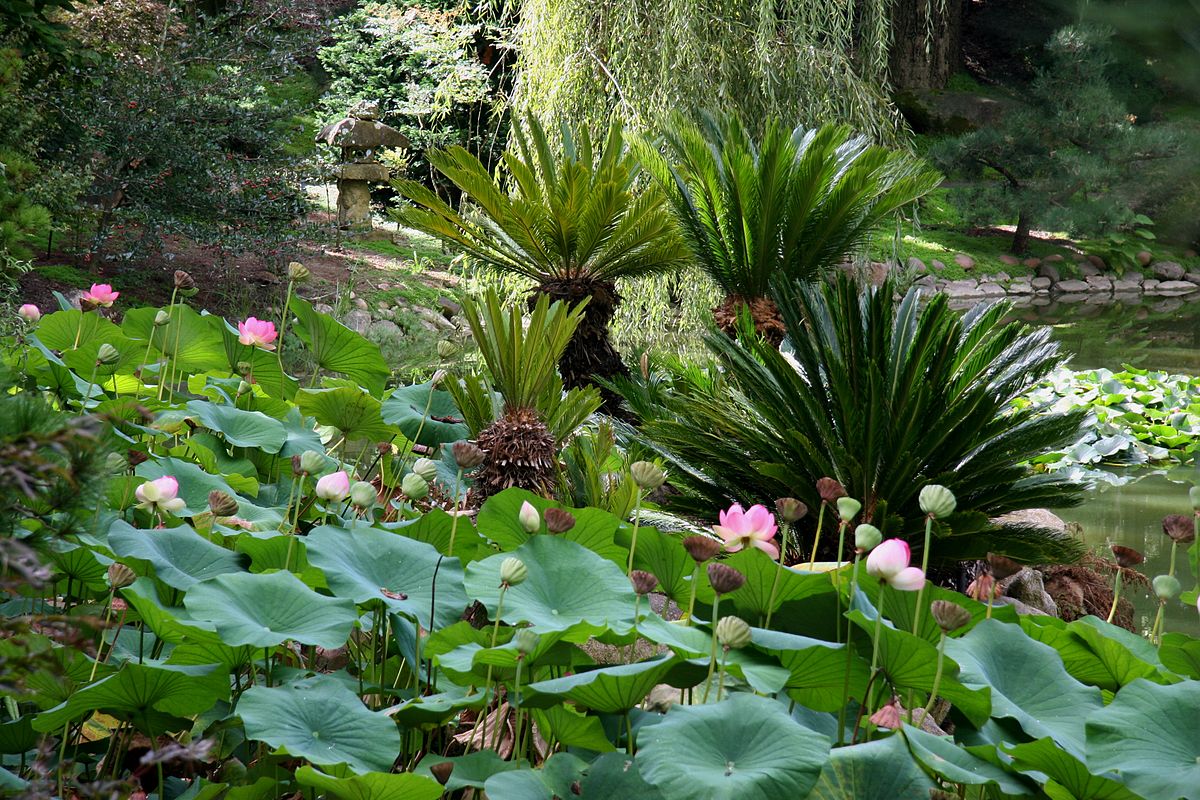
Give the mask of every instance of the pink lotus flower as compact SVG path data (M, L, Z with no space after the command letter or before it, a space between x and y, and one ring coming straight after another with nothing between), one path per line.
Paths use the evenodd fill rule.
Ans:
M326 475L318 480L316 486L316 494L318 498L328 502L339 502L345 500L350 490L350 483L348 474L343 470Z
M110 284L93 284L88 291L84 292L81 296L81 304L93 307L111 307L120 294L120 292L115 292Z
M41 317L40 309L35 304L22 304L18 310L18 315L27 322L31 323L35 323L39 321Z
M274 322L259 320L254 317L249 317L244 321L238 323L239 341L244 345L257 346L267 350L275 350L273 343L277 337L277 333Z
M894 538L885 541L876 547L867 557L866 568L868 574L900 591L918 591L924 584L925 576L921 569L909 566L911 558L911 552L907 543L901 539Z
M173 476L164 476L157 479L143 483L135 491L135 495L140 502L139 507L150 510L175 514L182 510L186 505L185 501L178 497L178 482Z
M724 540L726 549L731 552L736 552L748 546L757 547L774 559L779 558L779 551L776 545L771 542L777 531L776 519L763 505L755 505L745 512L739 503L734 503L728 510L719 512L719 524L713 526L713 530Z

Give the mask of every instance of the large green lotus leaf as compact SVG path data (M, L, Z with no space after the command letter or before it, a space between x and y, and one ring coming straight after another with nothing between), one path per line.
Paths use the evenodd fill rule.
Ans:
M937 652L932 644L903 630L896 630L886 621L881 628L878 654L880 667L889 681L897 688L912 689L925 693L931 692L937 672ZM987 720L991 709L987 687L968 687L958 680L959 667L948 655L944 661L938 695L948 700L975 725L981 725ZM876 623L859 609L847 613L848 618L860 628L854 640L860 656L869 659L873 650L872 639Z
M938 788L914 760L901 736L893 734L885 739L834 749L820 776L819 781L807 800L847 800L851 798L886 798L890 800L929 800L930 790Z
M476 522L479 532L505 550L514 550L531 538L519 522L519 512L524 502L529 502L543 518L546 509L561 505L519 488L509 488L487 499L479 512ZM575 517L576 525L559 537L576 543L624 568L628 560L628 550L613 539L622 523L614 516L596 507L579 509L567 509ZM544 518L539 533L546 533Z
M1145 678L1163 682L1158 668L1159 656L1153 645L1142 637L1090 615L1070 623L1067 627L1070 631L1084 641L1110 677L1098 686L1114 690L1141 678Z
M154 568L156 576L169 586L185 591L197 583L217 575L244 571L244 557L212 543L186 525L163 529L145 530L136 529L122 520L116 520L109 529L108 544L117 556L145 560Z
M437 781L429 777L408 773L391 774L375 772L339 778L318 771L306 764L295 772L296 782L342 800L436 800L442 796L443 788Z
M289 458L294 455L300 455L309 450L324 454L325 449L320 436L314 428L313 421L305 418L297 407L289 404L288 412L280 419L285 429L286 440L279 452L280 458Z
M649 572L657 577L661 591L683 609L687 609L691 594L693 572L697 575L698 587L704 587L703 597L712 598L711 589L707 584L707 572L703 569L695 571L695 563L677 538L651 527L644 527L639 530L637 547L634 556L634 568Z
M605 754L594 760L589 767L586 776L580 781L580 796L588 798L635 798L639 800L663 800L662 793L643 779L637 761L623 752Z
M306 537L297 537L275 531L269 532L244 532L237 535L234 547L238 552L247 554L251 560L250 572L259 573L278 570L286 570L295 573L304 584L314 589L328 588L324 574L309 563L306 548Z
M551 755L539 769L512 770L498 773L489 778L484 785L485 795L491 800L553 800L575 795L572 788L582 776L588 765L578 756L565 752L559 752Z
M250 646L231 647L219 641L186 641L181 644L176 644L171 650L165 663L186 666L219 665L227 672L232 672L248 664L256 658L261 656L261 652Z
M57 311L43 316L39 321L36 333L37 338L50 349L65 353L75 348L77 339L80 348L89 343L110 343L120 339L128 340L117 325L97 313L89 312L85 313L75 309Z
M748 693L739 693L722 702L704 706L674 706L663 721L642 731L635 760L645 780L660 790L664 800L782 800L807 797L830 756L830 740L792 721L780 703ZM848 797L887 797L882 795L844 795Z
M99 710L130 720L143 730L161 734L166 730L153 731L156 722L162 721L164 715L182 717L197 714L211 707L216 699L228 699L229 683L226 673L211 666L156 666L127 663L117 672L75 692L63 703L38 715L33 724L36 730L44 732L59 730L68 722L89 713Z
M722 604L731 600L737 614L748 621L761 624L771 607L771 594L777 573L779 577L773 608L777 610L786 602L801 600L832 591L830 577L824 574L801 574L793 570L781 567L764 552L756 548L748 548L733 554L723 562L735 568L745 576L746 580L742 587L722 599Z
M682 662L672 654L641 662L602 667L559 678L532 683L526 689L524 702L530 706L547 707L553 704L555 698L568 699L581 706L605 713L622 713L638 705L657 684L668 683L679 688L694 685L704 677L704 668Z
M529 575L524 582L505 591L501 619L510 624L529 623L540 631L563 631L583 625L597 630L610 629L622 632L628 631L634 616L634 594L629 580L618 566L565 537L538 535L531 538L511 554L503 553L469 564L464 582L468 596L481 602L487 609L490 618L495 616L500 592L500 567L506 558L515 557L525 564Z
M151 578L140 577L132 584L121 589L121 594L148 628L159 638L171 644L178 644L188 640L210 642L220 642L211 622L192 618L186 608L171 605L159 597L158 584Z
M668 622L656 614L649 614L638 620L637 631L640 636L658 644L664 644L694 664L707 667L712 647L712 636L703 629ZM727 672L746 681L754 691L764 694L774 694L784 688L789 678L789 671L783 667L773 658L763 655L752 649L732 649L723 656Z
M360 604L381 600L391 611L414 618L427 628L438 628L452 624L459 619L469 602L463 589L463 570L457 559L444 557L431 545L394 533L356 524L349 529L323 525L313 529L306 538L305 545L309 563L322 570L333 594Z
M445 757L434 753L423 758L414 772L420 775L431 775L430 767L443 763L453 764L453 768L445 787L447 794L466 788L482 789L488 778L501 772L528 769L530 764L523 759L508 761L503 759L493 750L486 749L455 757Z
M1178 633L1169 633L1163 637L1162 643L1159 649L1159 655L1164 666L1178 675L1200 680L1200 640Z
M442 554L456 556L463 565L493 552L467 517L459 517L456 527L452 517L443 510L434 508L427 512L416 520L393 524L389 523L383 525L384 529L394 530L406 537L430 544ZM450 553L450 545L453 536L454 553Z
M104 399L104 393L100 386L92 385L89 391L87 379L80 377L70 370L60 358L40 341L34 334L30 339L33 349L25 350L28 358L25 368L26 372L37 377L39 387L48 389L56 394L74 399L83 397Z
M1084 640L1069 629L1066 622L1058 618L1039 615L1021 617L1020 623L1024 631L1033 639L1053 648L1059 655L1068 674L1082 683L1113 691L1119 688L1111 673Z
M14 720L0 724L0 754L20 754L35 748L39 738L32 726L32 716L26 715Z
M54 540L48 549L47 555L54 566L56 573L78 584L82 583L96 590L102 591L107 588L106 579L107 565L99 561L95 552L90 548L73 544L64 540Z
M296 332L306 345L317 364L324 370L341 373L354 380L375 396L380 395L390 372L378 346L343 325L328 315L315 311L309 302L293 295L289 306L297 320Z
M807 707L817 711L838 711L845 703L846 671L850 671L850 696L863 697L870 675L869 664L852 651L848 657L846 645L763 629L752 629L752 641L759 648L774 656L789 673L784 689L792 699Z
M89 378L94 374L97 380L106 379L116 374L130 375L140 366L145 355L145 344L129 339L118 331L110 336L93 338L76 349L63 352L62 361L79 376ZM97 365L98 353L102 344L108 344L117 350L119 357L116 363Z
M600 718L579 713L569 706L560 704L546 709L534 709L532 713L539 730L546 739L568 747L576 747L600 753L610 752L615 749L605 732Z
M306 759L320 766L344 764L357 773L390 772L401 748L401 737L395 722L383 713L370 711L354 692L337 679L327 675L319 675L304 680L276 687L255 686L246 691L239 700L236 711L243 722L247 738L262 741L293 756Z
M1043 788L1047 795L1055 800L1143 800L1119 782L1116 775L1095 775L1079 760L1062 749L1049 737L1030 742L1005 746L1004 751L1013 758L1013 767L1041 781L1047 775L1050 779Z
M170 322L162 326L154 326L154 319L160 309L149 307L128 310L123 318L122 327L127 336L144 341L151 340L155 350L176 361L179 367L186 372L229 369L230 365L226 355L222 337L213 324L219 318L202 316L187 305L178 304L162 308L170 315Z
M470 431L463 421L461 413L448 392L432 389L430 382L396 389L382 405L382 414L384 421L397 427L407 439L429 447L455 442L469 437Z
M906 726L902 729L912 755L929 770L951 783L970 785L993 785L1006 794L1020 796L1034 794L1036 789L1004 769L969 752L955 743L952 738L934 735L916 727Z
M245 411L229 405L221 405L205 400L195 400L188 403L186 407L188 412L198 418L205 427L222 434L229 443L235 446L260 449L267 453L278 453L288 438L282 423L258 411Z
M1080 683L1068 674L1054 649L1031 639L1018 626L993 620L984 620L965 636L946 641L946 653L960 665L959 678L965 686L991 690L992 717L1013 719L1033 738L1051 737L1073 755L1082 757L1084 737L1083 724L1088 715L1102 706L1100 690Z
M328 597L315 593L290 572L265 574L242 573L222 575L194 585L185 596L185 606L197 618L211 621L226 644L272 647L289 640L331 649L343 646L358 616L350 599Z
M147 481L170 475L179 482L179 496L187 504L181 516L193 516L207 510L209 493L215 489L236 496L236 491L223 479L205 472L195 464L169 457L156 460L147 460L136 467L135 474ZM247 502L239 499L240 503Z
M957 592L945 589L927 582L922 603L923 607L919 628L916 635L935 645L939 640L941 631L929 611L930 604L937 600L948 601L968 611L971 615L971 621L954 635L963 635L979 622L988 617L987 606ZM886 593L885 601L886 605L884 616L899 630L912 631L916 613L918 592L908 592L896 591L889 588ZM866 574L865 561L859 565L857 595L868 600L873 607L878 607L881 585L878 580ZM1012 606L1005 605L993 605L990 618L1018 624L1020 618ZM841 583L843 595L848 592L849 583L845 579Z
M507 681L515 676L516 667L519 661L523 663L524 675L528 677L532 666L571 666L573 657L579 650L573 645L561 642L563 632L548 632L541 635L534 649L527 654L522 654L512 639L493 648L485 646L490 643L490 630L482 631L484 641L469 641L448 651L441 650L437 653L439 666L457 682L467 684L480 683L490 672L498 680ZM434 656L434 648L430 647L426 651L429 656ZM452 628L456 632L463 629L457 624ZM444 648L445 640L440 645Z
M365 440L373 442L389 442L399 433L396 429L384 423L380 413L381 406L378 400L359 388L341 386L327 389L302 389L295 394L295 401L301 412L316 419L319 424L336 428L349 440Z
M1182 798L1189 800L1200 798L1200 682L1188 681L1172 685L1160 685L1139 679L1122 688L1110 704L1088 717L1086 724L1086 762L1093 773L1110 770L1119 773L1119 780L1134 792L1150 798Z
M292 398L298 386L297 380L281 371L278 352L242 344L235 326L216 316L205 316L214 330L218 333L222 345L225 364L222 369L241 380L241 372L240 365L250 364L249 380L261 387L273 400Z

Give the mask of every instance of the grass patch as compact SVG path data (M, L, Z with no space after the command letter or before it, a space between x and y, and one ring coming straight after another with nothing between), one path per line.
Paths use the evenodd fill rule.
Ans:
M90 287L96 280L95 276L87 270L67 264L36 265L32 270L52 283L66 287L85 289ZM119 290L124 287L118 286L114 287Z

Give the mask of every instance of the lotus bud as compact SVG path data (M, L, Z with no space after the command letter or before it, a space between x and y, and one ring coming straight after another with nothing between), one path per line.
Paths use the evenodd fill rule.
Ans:
M438 341L437 346L437 353L440 358L446 360L452 358L457 355L460 349L458 345L452 341L443 339Z
M998 597L998 588L994 576L987 572L979 574L968 586L966 594L974 600L982 602Z
M434 373L430 381L430 386L431 390L437 387L447 376L447 372L443 369L437 369Z
M834 479L829 477L822 477L816 483L816 487L819 495L823 503L828 504L833 504L840 498L844 497L848 494L841 483Z
M18 314L22 319L31 324L38 322L42 316L40 310L35 304L22 304L18 310Z
M310 270L301 263L296 261L291 261L287 266L287 276L290 282L300 283L306 281L311 275Z
M1144 562L1144 557L1141 553L1134 549L1123 545L1112 545L1110 548L1115 558L1118 565L1123 568L1130 569Z
M174 285L175 289L180 291L180 293L191 291L196 289L196 285L192 276L184 270L175 270L173 277Z
M665 473L652 462L639 461L631 464L630 471L635 482L643 491L655 491L665 482Z
M710 584L717 595L723 595L738 590L745 582L745 576L736 569L725 564L715 562L708 564L707 571Z
M993 553L987 553L987 559L992 573L996 579L1002 581L1018 573L1023 569L1023 565L1008 557Z
M644 596L652 592L657 585L658 581L655 575L649 572L641 570L633 570L628 574L636 594Z
M951 515L956 507L956 499L953 493L946 487L934 484L923 486L919 494L919 504L922 511L927 515L935 519L943 519Z
M1200 512L1200 486L1194 486L1189 489L1189 498L1194 511Z
M350 483L348 474L343 470L324 476L318 480L315 489L316 494L319 499L329 502L339 502L345 500L349 493Z
M527 656L536 650L540 640L540 635L528 628L520 628L514 635L514 641L516 648L521 655Z
M1163 532L1175 542L1179 544L1188 544L1194 541L1195 535L1193 518L1181 515L1174 514L1163 517L1162 524Z
M869 717L869 721L878 728L897 729L901 728L901 716L898 708L893 699Z
M527 567L520 559L513 557L507 557L501 562L500 569L500 573L501 585L511 587L516 586L524 582L528 575Z
M405 496L414 501L423 499L429 494L429 483L423 478L415 472L410 472L404 476L400 487Z
M798 499L790 497L776 499L775 505L779 518L785 522L790 523L800 520L807 514L808 510L807 506Z
M360 509L364 509L372 507L375 503L377 499L377 493L374 486L364 481L357 481L350 487L350 497L353 504Z
M844 495L836 500L836 506L839 517L843 522L849 523L861 511L862 505L859 501Z
M471 442L467 441L460 441L453 444L451 450L457 465L464 470L470 470L480 465L483 461L485 457L484 453L478 446Z
M313 450L307 450L299 456L300 469L307 474L314 474L320 471L325 467L326 461L326 457L322 454Z
M854 533L856 550L861 553L867 553L874 549L882 540L882 534L880 530L872 525L864 523L857 526Z
M244 361L238 361L236 364L236 371L240 376L245 377L252 375L253 370L253 366L252 362Z
M236 391L236 395L240 397L252 392L252 386L246 380L241 380Z
M153 325L156 327L163 327L170 323L170 314L165 310L159 309L156 314L153 321Z
M107 570L107 576L112 589L119 589L131 585L135 581L137 576L131 568L124 564L117 562L110 564Z
M454 762L448 761L444 761L430 766L430 772L439 783L444 786L447 785L449 779L454 769Z
M117 363L121 357L120 352L112 345L108 343L102 343L98 349L96 359L96 365L110 366Z
M211 490L208 496L208 506L214 517L230 517L236 515L239 509L239 504L236 499L227 493L221 490Z
M726 649L741 649L751 643L751 628L742 618L735 616L727 616L721 618L717 623L715 631L718 642Z
M1160 600L1165 601L1172 599L1179 595L1182 587L1180 581L1175 577L1171 575L1157 575L1152 582L1153 589L1156 595Z
M971 614L964 608L952 602L944 600L936 600L931 603L930 610L932 616L942 630L948 633L966 626L971 621Z
M722 542L706 535L691 535L682 540L683 547L697 564L703 563L715 557L722 550Z
M547 529L550 533L557 534L564 533L572 529L576 523L575 517L569 512L564 509L558 508L548 508L544 513L544 518Z
M119 473L124 471L128 466L128 462L125 457L118 453L108 453L105 462L105 466L110 473Z
M437 478L437 463L431 459L422 457L417 459L413 464L412 468L412 472L418 475L428 483L432 483Z
M537 533L541 527L541 521L539 513L534 506L527 501L523 502L518 515L518 520L522 527L527 533L532 534Z

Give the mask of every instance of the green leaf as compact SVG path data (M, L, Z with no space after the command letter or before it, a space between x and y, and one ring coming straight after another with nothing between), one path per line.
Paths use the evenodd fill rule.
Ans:
M704 675L703 667L679 669L681 662L673 655L665 655L641 662L596 668L555 679L532 683L527 688L526 703L545 707L550 705L554 697L568 699L581 706L605 713L622 713L639 704L656 685L669 683L677 688L695 685ZM539 698L538 694L551 697Z
M431 778L409 773L389 774L373 772L362 775L339 778L324 774L305 764L295 772L297 782L343 800L436 800L444 794L441 785Z
M315 361L324 370L341 373L354 380L376 397L380 395L390 371L380 352L379 347L362 336L346 327L328 315L315 311L310 303L302 298L292 295L290 307L297 320L296 332L307 346Z
M378 400L359 388L349 387L337 387L326 389L302 389L297 392L294 399L301 412L316 419L319 424L336 428L349 439L376 442L390 441L398 434L397 430L384 423L381 414L381 404Z
M782 800L808 796L829 756L830 740L794 722L778 702L740 692L722 702L704 706L675 706L662 722L642 731L635 760L645 780L660 790L665 800L693 800L701 796L709 800ZM885 797L889 794L843 796Z
M197 465L171 457L165 457L157 460L148 460L138 465L135 470L135 474L147 481L170 475L179 482L179 496L187 504L181 516L193 516L208 510L208 494L215 489L234 496L238 494L224 479L205 472ZM239 503L248 505L248 501L239 498Z
M1164 636L1159 651L1159 655L1164 666L1179 675L1200 680L1200 640L1176 633L1169 633Z
M572 795L572 785L580 778L587 765L582 759L570 753L560 752L551 755L540 769L504 771L490 777L484 784L485 795L492 800L554 800Z
M160 598L156 580L142 576L132 584L121 589L121 593L147 627L159 638L172 644L178 644L188 639L210 642L220 642L212 624L204 620L193 619L185 608L169 605Z
M121 326L129 337L152 342L154 349L171 358L186 372L201 372L211 370L228 370L231 366L227 357L222 337L217 327L224 324L220 318L201 315L187 305L178 304L161 309L170 314L170 322L163 326L154 326L154 320L160 309L149 307L133 309L126 312Z
M1086 761L1091 772L1113 770L1130 790L1146 797L1163 798L1200 798L1200 727L1197 723L1197 714L1200 709L1200 683L1190 681L1166 686L1139 679L1122 688L1108 706L1090 715L1086 723Z
M642 527L639 531L637 548L634 555L634 568L650 572L658 578L661 592L686 611L691 595L693 573L700 584L708 582L704 569L696 570L695 563L683 547L679 539L650 527ZM704 596L711 597L710 590Z
M422 759L415 772L421 775L431 775L430 767L442 763L453 763L453 770L444 788L448 794L464 788L482 789L487 779L494 775L504 771L528 769L529 763L524 760L505 761L493 750L486 749L455 757L446 757L435 754L428 755Z
M398 388L382 403L382 417L385 422L398 428L406 438L419 444L432 447L465 439L470 436L470 431L462 420L462 415L448 392L441 390L433 390L429 382Z
M75 348L77 337L79 348L93 342L97 347L101 343L111 343L119 338L124 339L119 328L113 323L99 314L90 312L86 313L76 309L58 311L44 315L38 322L36 336L46 347L64 353Z
M394 722L385 714L368 710L357 695L336 678L324 674L278 687L255 686L247 690L238 701L237 714L243 721L247 738L260 740L293 756L306 759L320 766L344 764L357 773L390 772L401 747L400 733Z
M869 665L857 655L847 659L846 646L765 629L752 629L753 643L759 648L774 656L790 674L784 687L789 696L801 704L816 711L837 711L844 705L846 670L850 669L850 695L862 697L869 679Z
M221 405L205 400L189 401L186 407L189 413L196 416L205 427L222 434L231 445L259 449L269 454L278 453L288 438L283 425L279 421L257 411L246 411L227 405Z
M519 522L519 513L523 503L528 502L543 516L547 508L563 506L524 489L509 488L487 499L477 515L476 524L480 534L499 545L503 550L515 550L531 538ZM575 526L557 537L571 541L623 567L627 564L628 550L615 542L615 536L622 522L609 513L597 508L568 509L576 520ZM545 533L544 519L539 533Z
M1115 775L1092 775L1081 760L1064 751L1051 738L1043 738L1032 742L1005 746L1003 750L1012 757L1014 766L1022 772L1035 773L1031 776L1040 781L1043 775L1053 779L1044 786L1048 795L1057 800L1143 800L1119 783ZM1062 795L1055 787L1061 788L1068 794Z
M331 649L342 646L358 617L352 600L322 596L310 589L291 573L279 572L267 574L242 573L222 575L192 586L185 598L185 606L196 618L211 621L226 644L272 647L289 640Z
M586 776L580 782L581 797L610 798L637 798L637 800L663 800L663 795L657 788L648 784L642 776L637 761L623 752L604 754L591 763Z
M1029 795L1034 793L1032 788L1002 768L972 754L948 737L934 735L919 728L905 725L902 730L913 756L928 769L949 782L968 785L991 785L1008 795Z
M829 576L822 574L801 574L791 569L781 568L777 562L757 548L748 548L735 553L726 559L725 563L735 568L745 576L746 580L742 587L729 595L738 614L749 621L762 620L772 608L770 601L772 589L778 572L779 577L773 609L777 610L786 602L803 599L832 591Z
M582 714L565 705L559 704L546 709L534 709L532 713L539 729L547 739L551 739L564 746L581 748L601 753L611 752L615 749L605 733L601 720L597 717Z
M578 626L585 626L595 631L608 629L623 632L629 629L634 617L634 594L630 582L619 567L576 543L556 536L537 534L510 554L501 553L468 565L464 584L468 596L484 604L491 619L495 616L500 592L500 566L506 558L515 557L524 563L528 571L527 580L505 591L501 619L510 624L528 622L540 631L567 631Z
M927 800L931 789L938 788L922 770L909 752L901 736L894 734L883 739L833 750L808 800L846 800L850 798L888 798L892 800Z
M108 544L117 556L140 559L151 564L158 578L175 589L187 590L197 583L217 575L244 571L244 558L207 540L186 525L163 529L145 530L136 529L118 518L109 529Z

